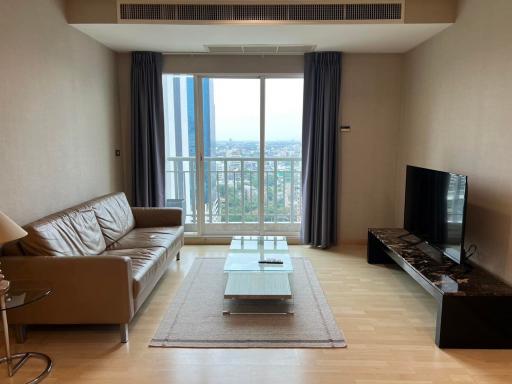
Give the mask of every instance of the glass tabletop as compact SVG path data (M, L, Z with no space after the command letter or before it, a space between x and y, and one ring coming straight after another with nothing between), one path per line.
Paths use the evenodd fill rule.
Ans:
M282 236L233 236L230 246L230 251L251 251L263 249L266 251L288 251L288 246L287 242L286 237Z
M21 307L37 301L47 296L51 293L52 289L50 284L46 282L25 280L19 280L17 281L11 281L9 289L5 296L6 307L5 310L8 310ZM0 311L4 309L0 309Z
M293 266L288 251L288 247L286 237L280 236L234 236L232 240L229 253L224 266L224 272L278 272L289 273L293 272ZM271 264L259 263L261 261L273 259L283 260L283 264Z

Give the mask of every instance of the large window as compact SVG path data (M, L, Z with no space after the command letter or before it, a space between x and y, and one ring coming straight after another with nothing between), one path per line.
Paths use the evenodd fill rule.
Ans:
M296 233L300 225L301 172L302 98L303 78L235 78L203 77L188 75L165 75L163 80L165 112L167 165L166 170L166 195L168 206L180 206L185 210L186 230L206 234L259 233Z

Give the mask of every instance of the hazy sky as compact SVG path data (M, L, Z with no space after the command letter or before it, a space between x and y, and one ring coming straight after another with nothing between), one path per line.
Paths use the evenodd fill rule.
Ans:
M214 79L214 93L216 136L216 140L259 140L260 118L260 79ZM267 141L292 140L301 141L302 130L303 79L292 78L294 79L266 79L266 126L265 137Z

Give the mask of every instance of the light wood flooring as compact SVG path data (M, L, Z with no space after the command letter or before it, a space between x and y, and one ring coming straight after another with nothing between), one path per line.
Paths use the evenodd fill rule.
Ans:
M290 246L291 254L310 257L338 323L348 340L348 349L176 349L148 348L148 344L168 306L195 257L226 255L227 246L187 246L183 249L181 262L172 262L166 275L130 326L130 343L120 345L117 327L106 326L91 327L46 327L29 330L28 341L23 345L15 345L18 351L30 350L48 353L55 362L54 370L44 383L85 383L89 384L152 383L194 384L199 383L273 383L355 383L360 384L411 383L512 383L512 350L441 350L436 347L433 340L435 313L435 302L415 282L399 269L392 267L367 265L364 246L347 246L337 250L319 251L300 246ZM39 365L34 361L14 379L7 379L4 365L0 366L0 383L22 383Z

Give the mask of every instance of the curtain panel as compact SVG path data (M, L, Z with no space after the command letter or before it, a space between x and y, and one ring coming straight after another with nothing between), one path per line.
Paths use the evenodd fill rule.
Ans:
M337 243L337 133L339 113L341 82L341 62L342 54L338 52L315 52L305 54L304 81L303 129L302 142L302 214L301 237L302 243L322 248L326 248Z
M165 206L165 138L163 104L162 73L162 54L150 52L132 52L131 92L132 122L132 140L133 202L136 207L160 207Z

